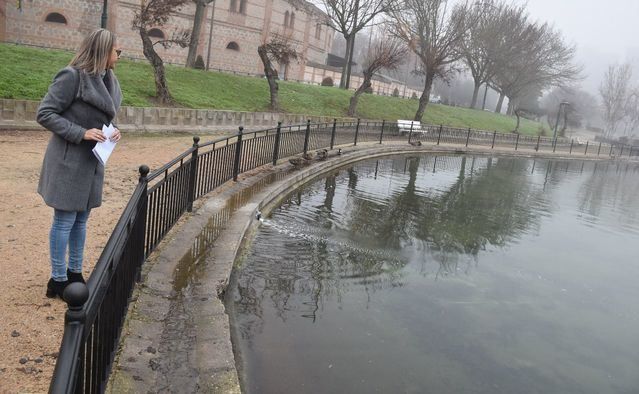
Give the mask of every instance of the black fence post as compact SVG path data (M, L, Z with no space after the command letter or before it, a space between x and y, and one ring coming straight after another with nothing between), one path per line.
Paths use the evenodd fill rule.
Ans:
M438 137L437 144L438 146L440 143L440 142L443 126L440 124Z
M622 157L623 155L624 146L622 143L620 152L619 157Z
M310 135L310 118L307 122L305 133L304 147L303 151L305 155L306 154L308 150L309 141Z
M518 144L520 136L520 135L518 132L517 134L515 147L515 151L519 150L518 149Z
M194 149L191 156L189 181L188 198L187 212L192 212L193 204L195 199L196 185L198 162L198 144L200 140L200 136L193 136L193 147Z
M571 139L570 149L569 151L569 155L571 155L573 147L574 139Z
M601 147L602 143L600 141L597 153L597 156L601 155L600 154Z
M89 293L87 286L79 282L68 285L64 290L63 297L67 304L68 309L65 315L64 329L62 341L49 389L49 393L72 393L77 391L76 386L78 378L80 355L83 347L83 335L86 315L82 308L88 299Z
M279 157L279 150L281 135L281 126L282 122L278 121L275 139L274 145L273 158L272 164L275 166Z
M383 134L384 132L385 120L382 120L380 136L379 140L379 144L382 144Z
M491 149L494 149L495 140L496 138L496 133L498 132L494 131L493 134L493 138L492 142Z
M409 132L408 143L412 142L411 141L413 129L413 125L414 121L411 121L411 124Z
M144 186L141 198L142 202L141 210L139 213L141 216L143 223L140 227L141 233L139 237L140 241L139 244L141 260L138 265L138 269L136 271L136 281L141 281L141 266L146 256L146 238L148 222L147 221L147 214L149 201L148 200L148 175L151 169L146 165L141 165L139 168L139 183Z
M234 161L233 176L233 180L237 182L237 178L240 171L240 163L242 143L243 129L242 125L241 127L240 125L239 130L237 136L236 149Z
M587 155L589 145L589 141L587 141L585 149L584 155Z
M360 117L359 119L358 117L355 131L354 142L354 146L356 146L357 145L359 129L360 125Z
M330 147L331 151L334 147L334 145L336 130L336 118L334 118L334 120L331 134Z
M541 135L539 135L538 138L537 143L535 149L535 151L538 151L539 150L540 140Z
M468 129L466 141L465 146L468 147L469 141L471 130L470 126Z

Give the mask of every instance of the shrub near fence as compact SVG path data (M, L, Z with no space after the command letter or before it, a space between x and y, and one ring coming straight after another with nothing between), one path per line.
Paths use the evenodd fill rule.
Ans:
M578 144L573 140L523 136L486 131L437 126L425 126L420 130L411 129L406 133L400 132L396 123L376 122L352 122L338 123L335 119L332 123L306 124L282 127L280 122L276 128L244 133L241 127L237 135L199 144L199 138L195 136L193 146L168 163L151 173L147 166L141 165L139 182L106 245L86 285L75 283L68 286L63 295L68 305L63 337L50 389L51 393L103 393L106 387L133 289L140 276L142 264L184 212L191 210L194 201L231 179L237 180L238 175L269 163L276 164L279 159L323 148L332 149L339 145L406 141L414 145L423 144L510 148L595 156L639 156L639 147L596 143Z

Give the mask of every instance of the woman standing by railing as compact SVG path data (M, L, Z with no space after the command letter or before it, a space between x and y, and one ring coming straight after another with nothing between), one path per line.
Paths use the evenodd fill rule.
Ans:
M83 254L86 235L86 223L91 209L101 205L104 173L104 168L91 151L97 142L106 141L101 126L110 124L117 114L122 98L119 83L113 71L121 53L115 37L109 30L98 29L87 36L70 64L56 75L38 110L37 121L52 133L44 158L38 188L46 204L54 209L53 223L49 234L50 248L51 277L47 285L46 295L51 298L62 295L65 288L70 282L84 282L82 275ZM117 142L120 138L120 132L116 129L110 140ZM68 248L68 267L66 260Z

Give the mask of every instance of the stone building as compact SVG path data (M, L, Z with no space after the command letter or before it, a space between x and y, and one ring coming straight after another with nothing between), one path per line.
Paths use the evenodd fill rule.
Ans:
M303 55L299 61L279 66L280 76L284 79L301 81L318 85L329 77L335 86L340 84L341 72L339 68L325 65L336 32L328 24L328 17L324 12L306 0L216 0L207 6L198 42L198 53L210 69L252 75L263 75L263 66L257 53L257 47L274 34L285 35L299 52ZM131 28L133 18L143 0L0 0L0 42L6 42L50 48L76 50L85 35L100 26L104 3L107 3L107 28L115 32L123 51L123 57L144 60L140 35ZM195 11L195 3L189 2L183 8L174 14L164 26L151 29L150 33L155 41L169 38L176 32L191 30ZM399 91L401 96L409 97L420 92L388 78L374 77L373 90L376 94L389 95ZM188 49L175 46L166 49L157 44L156 50L165 62L180 65L185 64ZM362 82L361 75L354 74L351 79L351 89L357 88Z
M303 80L307 61L324 64L333 39L334 31L327 26L327 16L318 8L304 0L216 0L207 6L199 40L198 54L210 68L252 74L262 74L263 68L256 48L273 34L286 35L302 56L301 62L280 66L280 72L286 79ZM100 26L104 0L1 0L0 5L0 41L51 48L75 50L87 33ZM132 20L141 0L109 0L107 11L107 28L116 33L125 57L143 59L141 40L138 33L131 28ZM150 31L155 40L170 38L174 32L186 30L191 31L196 4L190 2L174 14L167 24ZM159 45L155 48L166 63L185 64L188 49L176 46L166 49Z

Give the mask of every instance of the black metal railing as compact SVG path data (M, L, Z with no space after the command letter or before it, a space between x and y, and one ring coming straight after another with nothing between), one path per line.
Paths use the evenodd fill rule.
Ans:
M395 122L334 122L283 126L279 122L276 128L244 133L241 127L236 135L200 144L196 136L192 147L150 174L148 166L141 166L139 182L105 247L86 285L75 283L68 286L63 295L69 306L65 316L65 329L50 389L54 393L103 393L106 387L133 289L139 279L143 262L184 213L191 210L194 201L240 174L270 163L275 165L279 159L323 149L332 149L338 146L405 141L414 145L429 144L433 145L472 146L484 149L506 148L510 149L599 156L639 156L639 147L585 142L562 138L557 139L433 125L400 129Z

